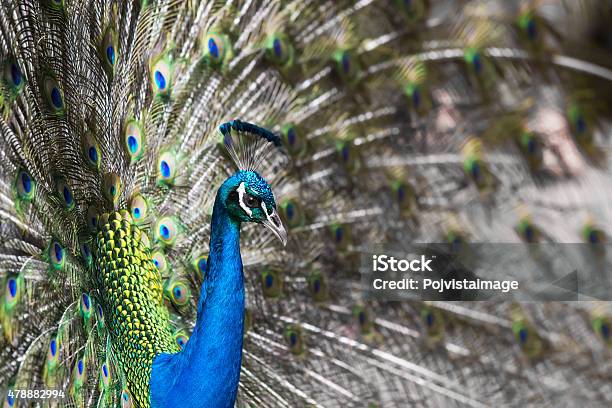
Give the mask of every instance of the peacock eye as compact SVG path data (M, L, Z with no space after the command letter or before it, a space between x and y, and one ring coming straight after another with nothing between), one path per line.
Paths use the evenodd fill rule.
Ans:
M277 297L281 294L283 286L283 281L281 273L278 271L270 269L266 269L261 272L261 283L263 291L264 296L272 298Z
M49 247L49 254L50 262L51 266L55 269L60 269L64 266L65 260L65 253L64 249L61 244L57 241L52 241Z
M121 191L121 181L119 176L115 173L107 173L104 178L104 192L106 197L110 202L115 203L118 201Z
M310 294L315 302L325 301L328 295L326 280L325 276L321 272L317 271L313 271L308 278L308 283Z
M131 214L133 219L137 224L142 223L146 219L148 211L148 204L145 198L139 194L135 194L130 201L130 206Z
M162 275L166 273L167 272L169 267L164 254L160 251L157 251L152 254L151 258L154 265L160 272Z
M160 181L168 185L172 185L173 184L177 169L176 157L171 151L166 151L161 153L158 160L158 176Z
M64 7L64 0L47 0L43 2L44 4L52 9L57 10L62 10Z
M288 123L283 126L281 130L281 136L285 146L291 155L296 156L304 151L306 147L305 137L298 127L291 123Z
M127 388L122 389L121 398L121 408L132 408L134 403L133 402L133 398L130 392Z
M170 94L172 86L174 71L174 65L170 53L167 52L156 57L154 61L151 65L150 73L151 77L151 86L154 93L159 96L166 96Z
M74 380L78 381L83 379L85 370L85 364L83 359L79 358L75 363L74 370Z
M84 242L80 245L81 253L82 256L87 266L91 266L93 259L90 246L89 244Z
M58 345L59 347L58 341L56 337L52 337L49 343L48 353L47 355L49 363L50 362L56 362L58 358Z
M5 75L5 82L9 85L12 90L16 92L20 90L23 84L23 76L22 72L16 62L10 62L5 65L4 77Z
M23 283L23 279L20 275L15 277L11 277L7 279L5 286L5 295L4 300L6 305L10 307L16 304L20 297L22 289Z
M371 322L369 314L365 307L361 305L358 305L353 308L353 315L359 327L362 334L366 334L370 332L371 328Z
M105 65L106 70L111 74L115 65L117 61L117 43L115 31L109 27L106 32L99 46L99 52L102 59Z
M182 349L187 343L189 339L185 334L180 333L180 334L175 335L175 340L178 346Z
M261 204L261 200L249 194L246 194L245 197L245 203L248 207L253 208L259 208Z
M127 152L130 157L131 162L135 162L141 158L144 152L144 132L140 123L134 120L130 120L126 125L124 136L124 146Z
M22 200L26 201L30 201L34 196L36 185L35 181L32 178L25 170L18 171L15 183L16 188L18 197Z
M101 386L102 384L103 389L105 389L109 386L111 379L111 375L108 364L106 362L101 365L100 370Z
M48 106L53 113L59 114L63 114L64 104L64 97L63 92L58 83L53 77L47 76L43 81L43 91Z
M169 293L171 301L177 306L182 306L186 305L189 300L191 296L189 287L185 283L180 281L176 281L170 285L167 289Z
M205 255L199 255L193 262L193 266L195 270L197 275L202 279L205 277L208 257Z
M97 228L98 224L98 209L93 205L88 207L86 216L87 218L87 225L91 232L95 232Z
M286 66L290 65L292 61L294 52L292 47L283 34L276 34L268 37L266 44L266 56L270 61L274 63L282 66Z
M68 185L64 180L60 179L56 185L56 189L57 193L62 200L65 206L68 210L72 210L75 206L74 196L71 189Z
M164 217L157 221L155 232L155 236L156 240L161 242L166 245L170 246L175 243L178 235L179 230L177 221L171 217Z
M83 135L81 143L83 157L84 157L86 162L90 167L94 169L98 169L100 165L101 161L101 152L99 147L95 139L91 133L87 133Z
M474 48L469 48L465 51L464 56L465 60L478 75L482 72L483 62L479 50Z
M207 56L212 63L217 65L217 66L223 63L231 52L231 44L229 40L226 36L222 34L212 33L208 33L203 40L204 55Z
M284 337L287 343L292 354L297 355L302 354L304 350L304 347L301 334L301 330L296 326L290 326L285 329Z
M359 63L351 51L347 50L337 50L333 57L335 62L336 67L336 71L342 80L347 83L352 84L357 79L359 72Z
M91 317L91 300L90 296L86 293L83 293L81 297L81 301L79 305L79 309L80 313L83 318L85 323L87 324L87 323Z

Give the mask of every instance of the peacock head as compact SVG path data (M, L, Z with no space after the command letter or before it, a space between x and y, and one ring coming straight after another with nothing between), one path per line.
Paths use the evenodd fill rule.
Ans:
M287 239L287 234L278 214L274 196L268 183L259 174L254 171L241 170L236 173L225 181L221 187L220 192L222 200L229 215L234 221L243 222L253 222L262 224L273 232L281 241L285 246Z

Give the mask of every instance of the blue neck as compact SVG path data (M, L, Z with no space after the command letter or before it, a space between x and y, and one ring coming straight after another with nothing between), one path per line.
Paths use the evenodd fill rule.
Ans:
M233 407L236 397L241 365L244 310L244 288L242 264L239 245L240 231L240 222L230 218L218 193L214 207L211 225L210 249L205 280L202 286L199 300L196 325L184 349L179 353L171 355L164 354L159 356L154 360L151 378L151 407L173 406L190 407Z

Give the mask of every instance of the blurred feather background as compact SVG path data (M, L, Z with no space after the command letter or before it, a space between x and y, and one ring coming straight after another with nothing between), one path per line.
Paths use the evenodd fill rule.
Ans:
M1 3L0 44L3 65L0 158L0 276L2 280L0 388L63 388L69 395L58 406L115 406L127 385L99 306L103 289L95 283L96 267L92 265L90 220L103 211L127 209L151 242L147 254L158 268L175 342L182 348L192 328L208 250L210 210L219 182L234 170L218 143L217 125L235 117L267 127L283 137L285 152L269 156L262 173L272 185L290 238L287 248L279 248L269 233L247 226L243 227L243 254L248 303L238 406L439 406L611 406L611 312L609 302L384 302L365 299L359 273L360 256L373 245L391 242L433 242L566 243L605 244L612 228L612 186L610 174L610 103L612 83L612 9L609 1L446 1L442 0L280 1L121 1L21 0ZM172 246L161 242L154 229L169 216L179 227ZM5 407L19 404L7 397Z

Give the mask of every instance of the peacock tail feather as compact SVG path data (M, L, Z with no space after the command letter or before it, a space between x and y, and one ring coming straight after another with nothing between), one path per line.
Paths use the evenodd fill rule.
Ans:
M157 355L182 351L191 336L209 258L212 210L217 190L235 171L236 156L224 144L228 126L258 126L279 137L283 147L243 166L257 167L272 187L289 240L285 248L258 225L244 224L241 245L246 294L242 364L236 407L314 406L609 406L612 309L607 302L384 302L368 298L359 271L361 257L372 245L385 242L506 243L606 243L612 228L609 107L612 84L610 4L594 1L409 0L227 0L99 0L17 0L0 4L0 386L5 407L22 403L6 395L9 389L64 389L65 398L41 402L42 406L85 407L149 407L152 363Z

